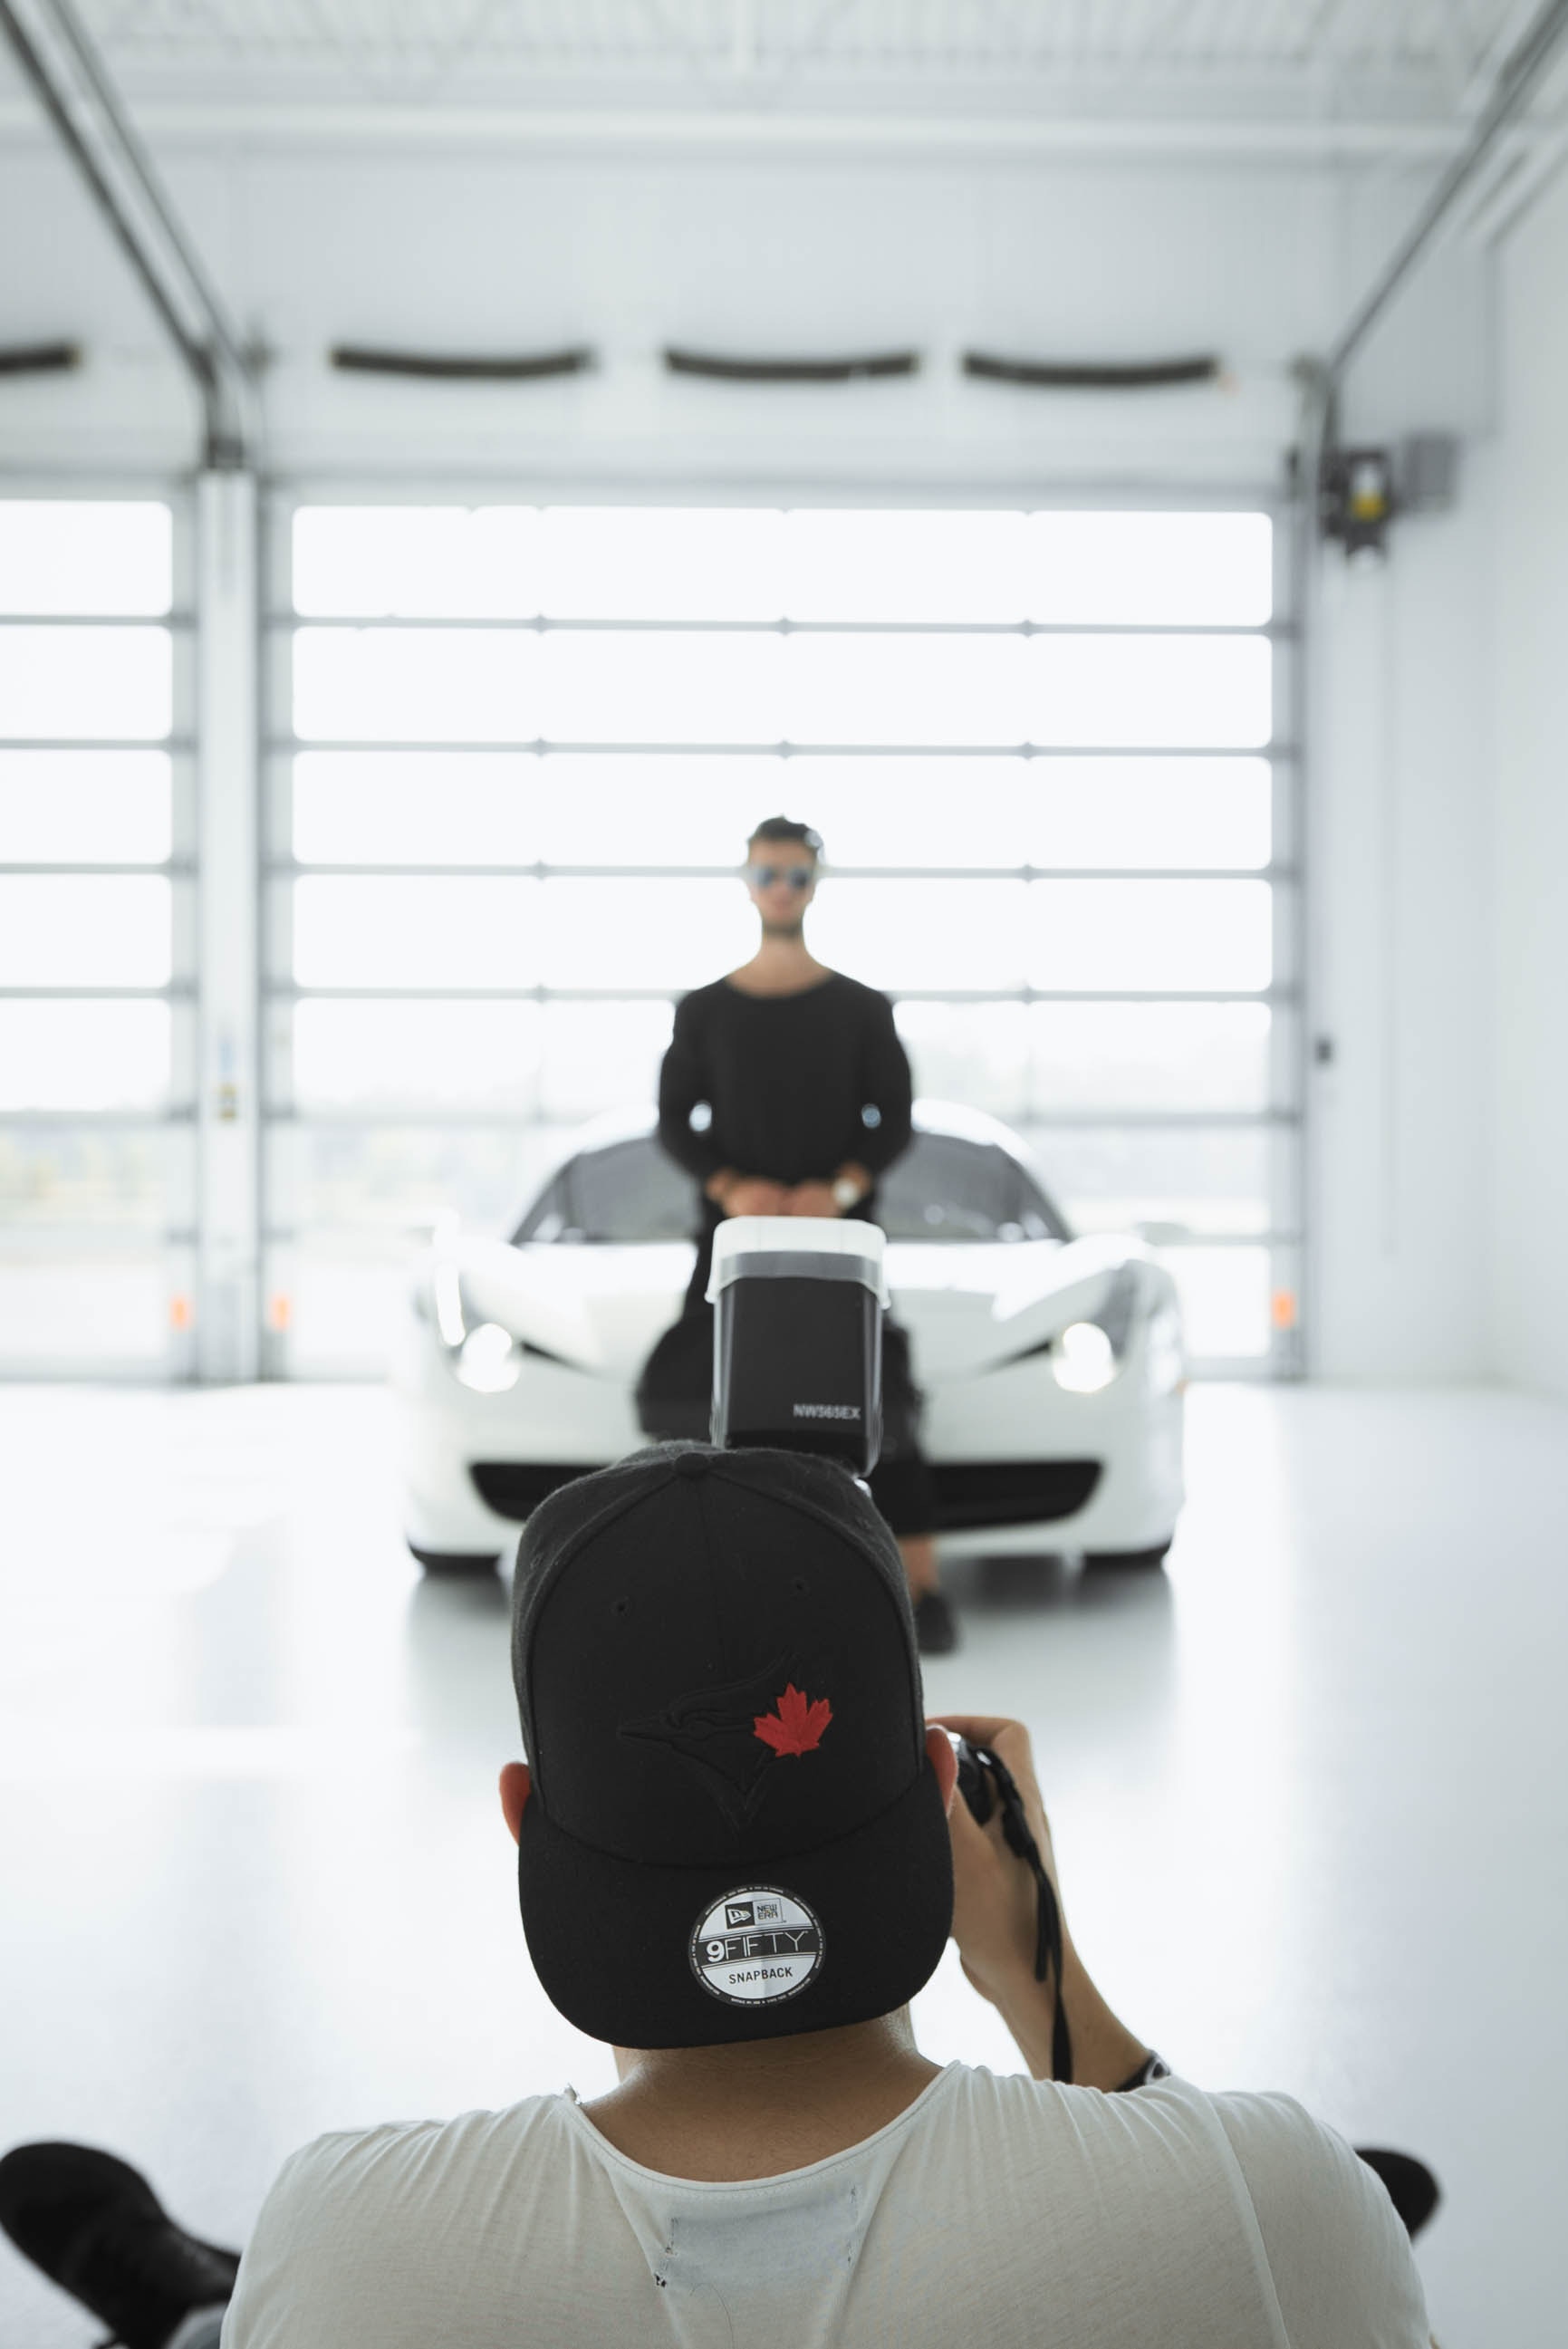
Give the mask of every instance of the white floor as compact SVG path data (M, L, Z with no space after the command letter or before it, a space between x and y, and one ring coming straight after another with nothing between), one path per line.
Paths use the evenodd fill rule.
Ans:
M1567 1930L1568 1412L1503 1394L1233 1390L1192 1397L1190 1506L1168 1578L1103 1588L1044 1566L952 1577L964 1608L964 1651L928 1669L928 1707L1018 1713L1035 1731L1077 1938L1125 2018L1203 2085L1285 2088L1356 2139L1416 2148L1437 2167L1449 2198L1418 2254L1443 2349L1555 2349L1568 2334L1561 2242L1568 2052L1560 1957ZM282 2155L319 2130L609 2083L611 2059L547 2007L526 1963L494 1775L516 1746L502 1590L421 1586L397 1540L381 1397L346 1388L161 1392L0 1388L0 1478L8 1510L0 1564L0 1874L8 1924L0 1951L0 2142L76 2137L129 2155L193 2229L237 2244ZM950 1955L916 2012L926 2051L1013 2068L1012 2048ZM0 2243L0 2339L33 2349L78 2349L98 2330Z

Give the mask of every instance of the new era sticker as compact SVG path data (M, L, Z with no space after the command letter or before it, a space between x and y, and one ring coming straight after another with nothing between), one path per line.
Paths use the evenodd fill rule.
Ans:
M759 1924L776 1924L782 1921L782 1907L778 1898L748 1901L726 1902L725 1921L727 1929L731 1930Z
M822 1961L823 1940L818 1919L801 1900L775 1888L741 1888L710 1908L698 1921L691 1939L689 1955L694 1972L707 1992L726 2002L748 2006L796 1995L815 1975Z

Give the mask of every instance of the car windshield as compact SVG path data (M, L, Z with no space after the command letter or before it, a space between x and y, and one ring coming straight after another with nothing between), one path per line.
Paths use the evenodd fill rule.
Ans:
M891 1240L1012 1242L1071 1237L1064 1218L1026 1169L1001 1146L939 1133L919 1133L880 1185L881 1220ZM648 1135L582 1153L561 1168L514 1234L514 1243L559 1241L625 1245L690 1238L696 1221L695 1185Z

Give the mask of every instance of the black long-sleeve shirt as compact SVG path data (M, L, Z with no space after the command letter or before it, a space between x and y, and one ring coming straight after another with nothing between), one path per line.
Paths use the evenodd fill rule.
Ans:
M911 1143L911 1072L887 998L852 979L835 973L808 989L782 997L750 996L724 978L688 995L676 1006L673 1039L660 1071L658 1138L665 1150L701 1185L722 1167L786 1184L830 1179L847 1161L880 1175ZM707 1103L712 1118L704 1131L693 1130L690 1114L697 1103ZM857 1207L856 1215L875 1216L874 1194Z

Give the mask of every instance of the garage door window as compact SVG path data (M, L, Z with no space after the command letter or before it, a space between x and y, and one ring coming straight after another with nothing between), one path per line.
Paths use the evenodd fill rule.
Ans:
M175 1372L185 1368L194 1191L190 1118L193 854L188 816L189 761L176 719L188 693L184 623L174 608L178 514L169 502L38 498L0 501L0 1371Z

